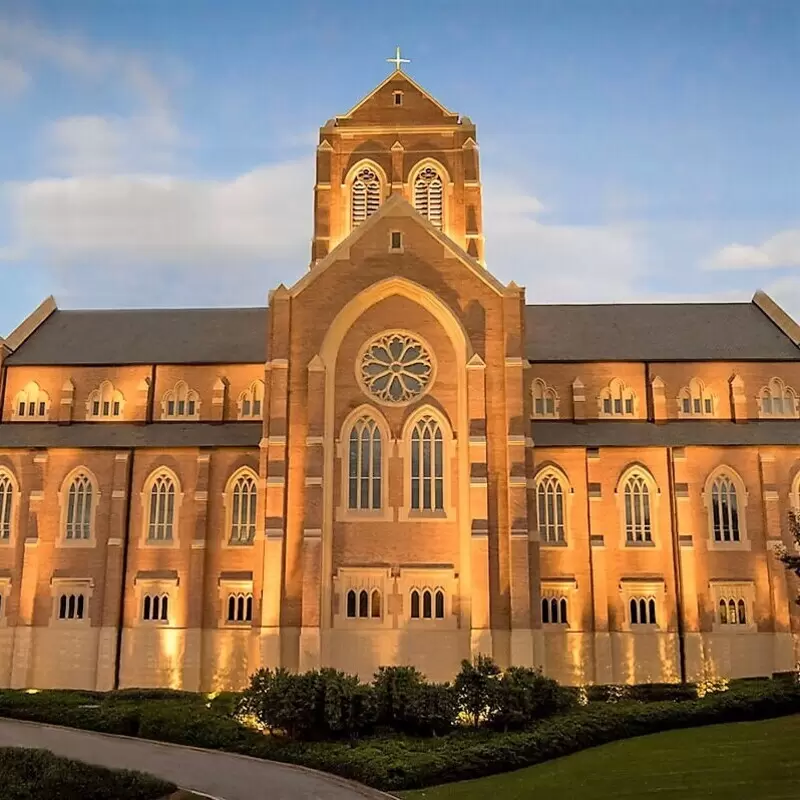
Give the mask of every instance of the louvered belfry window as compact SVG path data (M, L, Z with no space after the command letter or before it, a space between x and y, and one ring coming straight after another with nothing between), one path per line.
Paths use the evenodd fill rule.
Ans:
M358 172L352 184L351 197L351 220L353 228L363 222L380 207L381 187L380 180L376 172L371 167L365 167Z
M419 173L414 182L414 207L420 214L428 219L436 228L441 229L443 224L443 181L438 172L432 167L425 167Z

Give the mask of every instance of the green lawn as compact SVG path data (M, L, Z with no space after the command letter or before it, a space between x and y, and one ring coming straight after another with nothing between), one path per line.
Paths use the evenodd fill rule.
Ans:
M575 797L581 800L610 800L651 798L661 800L698 800L703 797L728 800L795 800L800 797L800 715L765 721L738 723L667 732L608 744L526 769L482 779L403 793L402 797L417 800L475 800L489 798L500 800L531 800L535 798Z

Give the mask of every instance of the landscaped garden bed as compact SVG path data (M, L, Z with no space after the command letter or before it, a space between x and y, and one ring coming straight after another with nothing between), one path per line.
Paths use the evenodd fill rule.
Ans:
M17 748L0 748L0 796L5 800L159 800L175 792L177 788L172 784L138 772L111 770L56 756L48 751Z
M695 687L663 685L647 687L590 687L583 691L563 688L532 670L499 671L489 660L465 666L454 684L430 684L411 668L384 669L370 685L328 669L299 675L266 671L257 672L244 696L231 693L207 695L159 690L127 690L107 693L44 691L34 694L18 691L0 691L0 716L44 722L240 753L317 768L387 790L409 789L490 775L535 764L611 741L672 729L800 714L800 687L793 679L744 681L709 687L717 689L698 699Z

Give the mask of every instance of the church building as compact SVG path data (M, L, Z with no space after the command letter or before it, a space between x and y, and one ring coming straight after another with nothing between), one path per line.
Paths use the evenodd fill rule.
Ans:
M451 679L465 658L488 653L501 665L537 666L565 684L696 680L702 675L753 676L791 669L800 658L798 586L773 553L788 537L787 513L800 505L800 327L761 291L750 302L635 305L536 305L536 276L521 259L518 274L530 287L500 283L485 261L478 139L471 119L449 111L404 72L398 56L395 70L358 104L319 129L310 266L299 282L271 290L266 307L156 310L62 310L48 297L0 346L0 687L168 687L207 691L240 687L261 666L305 670L328 665L369 679L380 665L413 664L434 680Z

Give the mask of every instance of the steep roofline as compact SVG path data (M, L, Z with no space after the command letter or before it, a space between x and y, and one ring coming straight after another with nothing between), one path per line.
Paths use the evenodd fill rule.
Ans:
M795 346L800 346L800 325L796 322L765 292L761 290L757 290L754 294L751 302L758 307L771 321L775 325L792 341Z
M357 227L319 262L312 265L307 273L288 289L289 294L294 297L301 293L304 289L316 280L318 276L334 263L347 256L351 246L375 226L379 220L392 211L414 219L432 236L489 286L502 296L509 294L510 289L502 284L477 261L447 236L437 229L424 217L418 213L408 201L399 194L393 194L381 204L380 208Z
M360 100L357 104L344 114L335 116L336 120L349 118L362 106L388 83L393 79L397 77L398 72L415 88L442 111L446 115L453 117L455 122L458 122L459 115L446 108L426 90L410 77L407 72L394 70L383 81Z
M6 348L13 352L31 336L39 326L47 320L58 308L54 297L50 295L24 320L23 320L5 340L4 343Z

